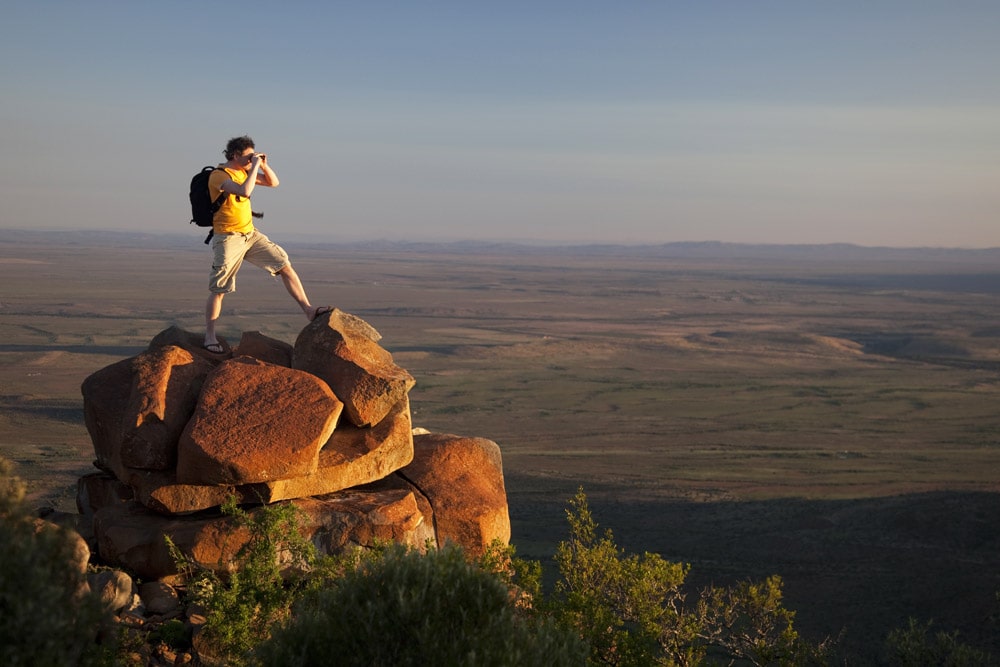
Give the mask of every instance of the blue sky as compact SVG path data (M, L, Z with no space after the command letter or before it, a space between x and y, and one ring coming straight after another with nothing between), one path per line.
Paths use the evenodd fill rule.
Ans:
M281 188L255 192L256 207L267 212L261 228L275 239L310 233L328 241L365 239L647 243L701 240L759 243L856 243L862 245L1000 247L1000 3L955 1L737 2L398 2L332 3L54 2L14 2L0 13L0 137L5 158L0 165L0 228L120 229L201 234L188 225L187 181L202 165L218 162L227 138L248 132L282 178Z

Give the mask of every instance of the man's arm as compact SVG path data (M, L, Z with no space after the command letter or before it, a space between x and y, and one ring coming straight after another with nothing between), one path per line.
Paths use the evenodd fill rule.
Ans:
M256 153L251 161L251 167L245 180L241 185L230 179L222 183L221 189L228 194L249 198L259 178L259 169L261 164L261 160Z
M266 154L260 154L259 171L256 177L256 184L268 187L277 187L279 184L279 180L276 174L267 163Z

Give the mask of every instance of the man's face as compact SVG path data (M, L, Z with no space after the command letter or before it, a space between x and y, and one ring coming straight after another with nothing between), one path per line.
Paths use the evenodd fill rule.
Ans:
M245 169L249 169L251 161L255 151L256 150L252 147L243 150L241 154L237 155L235 160L241 167Z

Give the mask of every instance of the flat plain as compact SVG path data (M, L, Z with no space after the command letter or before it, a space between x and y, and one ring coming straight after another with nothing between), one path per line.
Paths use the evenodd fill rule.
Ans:
M597 520L630 553L648 551L690 564L692 586L782 575L787 606L798 611L797 626L810 638L840 634L844 648L871 660L887 631L914 617L998 653L1000 568L1000 275L994 255L798 253L740 256L732 247L716 258L596 249L381 245L329 246L284 243L313 300L362 316L383 334L382 343L418 381L410 395L414 424L434 431L490 438L501 445L516 551L551 568L551 554L566 534L566 502L582 486ZM75 480L93 469L91 443L83 424L80 385L86 375L142 350L153 336L172 325L200 332L209 254L197 232L189 237L15 234L0 243L0 452L31 485L32 502L74 512ZM225 299L220 333L234 344L245 330L292 342L306 323L278 281L248 264L240 273L238 291Z

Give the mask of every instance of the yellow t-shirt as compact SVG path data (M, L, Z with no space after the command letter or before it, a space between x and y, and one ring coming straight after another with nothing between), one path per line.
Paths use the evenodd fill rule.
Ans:
M249 198L235 195L228 195L213 218L213 232L218 233L248 233L253 231L251 204ZM241 185L246 179L248 174L241 169L230 169L220 167L223 171L215 170L210 174L208 184L209 192L213 202L222 191L222 184L230 179Z

